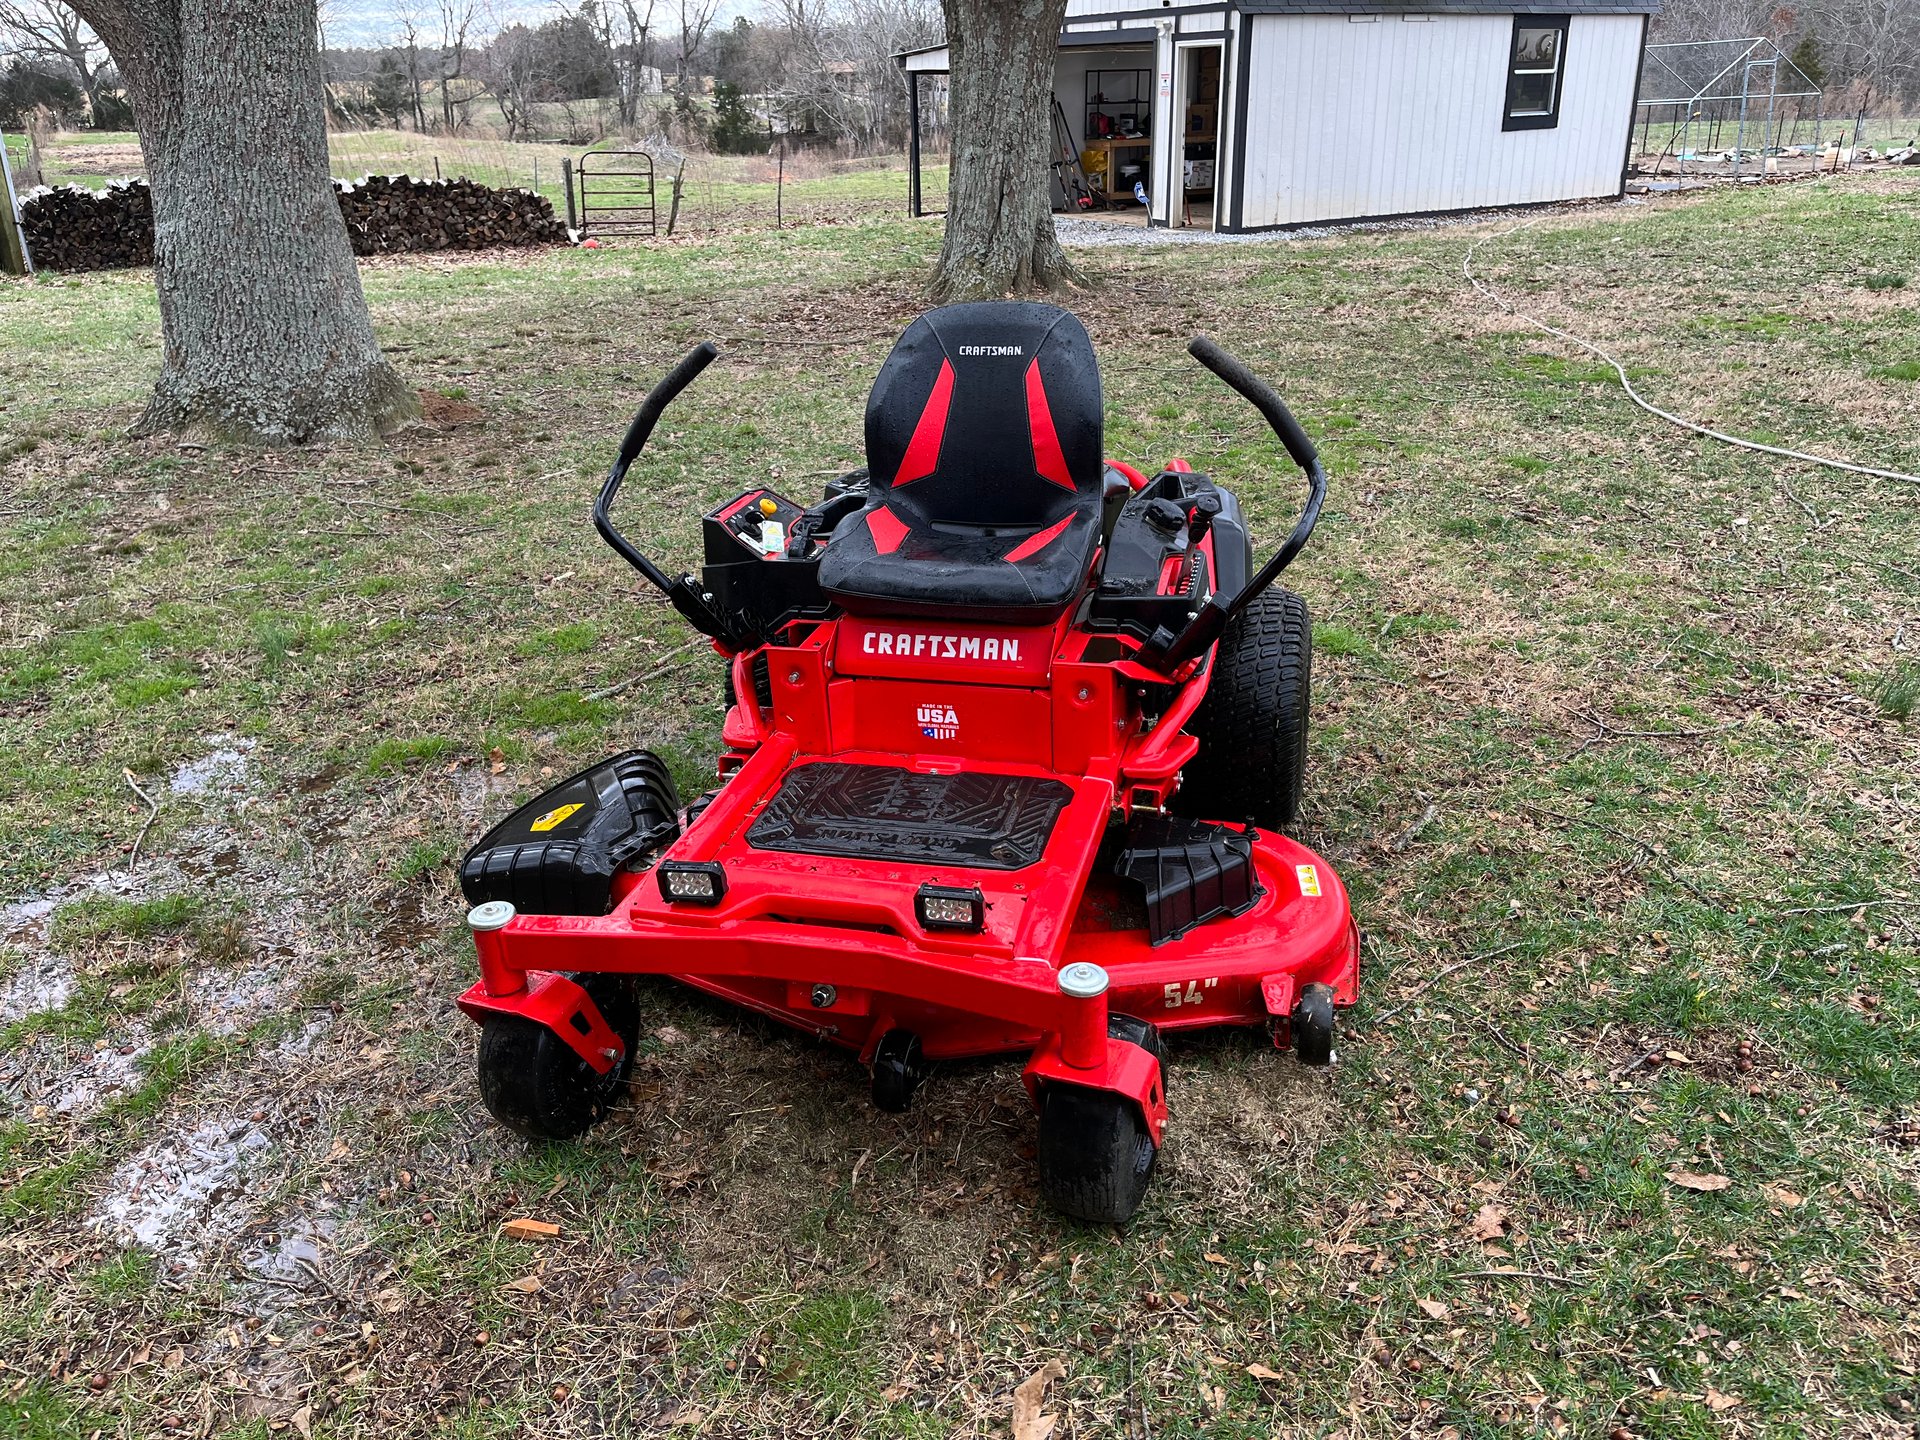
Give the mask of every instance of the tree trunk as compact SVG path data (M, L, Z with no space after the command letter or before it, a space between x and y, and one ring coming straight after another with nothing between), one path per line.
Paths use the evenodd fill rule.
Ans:
M1087 283L1058 246L1051 209L1051 114L1057 45L1067 0L943 0L951 62L951 171L944 243L930 288L941 303L1052 291Z
M82 0L80 10L106 42L129 87L153 194L156 275L164 350L161 374L135 433L190 427L271 445L370 437L416 412L417 403L374 340L361 283L328 171L314 0Z

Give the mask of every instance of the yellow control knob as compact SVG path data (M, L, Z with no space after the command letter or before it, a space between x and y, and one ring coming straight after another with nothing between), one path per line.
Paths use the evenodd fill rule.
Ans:
M777 515L779 507L773 499L763 497L758 503L758 508L763 515L770 517Z

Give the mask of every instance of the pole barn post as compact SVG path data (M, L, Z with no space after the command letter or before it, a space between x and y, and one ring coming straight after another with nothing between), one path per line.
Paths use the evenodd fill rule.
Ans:
M5 203L0 208L0 272L27 277L35 272L21 212L14 192L13 179L4 144L4 135L0 133L0 197Z
M920 77L918 72L909 70L908 74L909 92L909 213L912 218L923 216L921 180Z

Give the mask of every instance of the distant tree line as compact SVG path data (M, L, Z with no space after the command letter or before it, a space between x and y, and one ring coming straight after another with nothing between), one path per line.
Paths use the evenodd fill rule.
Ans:
M765 150L781 133L831 143L864 153L901 146L906 136L906 91L894 54L941 38L939 0L769 0L763 18L715 25L716 0L578 0L537 22L515 21L482 36L461 0L436 0L436 11L395 9L393 42L382 47L326 48L323 57L338 122L448 132L469 127L477 101L491 100L509 139L591 140L610 132L658 132L684 143L739 153Z
M1920 0L1805 0L1797 6L1782 5L1776 0L1669 0L1654 21L1651 40L1684 41L1764 37L1779 45L1797 68L1826 93L1826 114L1834 117L1863 109L1872 114L1920 114Z
M716 24L717 0L582 0L556 4L545 18L490 25L481 0L390 0L380 46L329 44L324 8L319 39L331 121L337 126L398 127L445 134L471 129L481 111L513 140L552 139L581 144L610 133L658 133L684 144L740 153L763 151L782 135L870 154L904 145L907 121L906 92L895 54L940 40L943 30L940 0L766 0L761 17ZM135 121L107 51L65 0L0 0L0 123L15 126L39 106L70 127L131 128Z
M43 109L64 126L91 125L102 130L131 128L131 110L121 92L120 80L103 44L79 16L60 0L0 0L0 127L23 129L28 115Z

